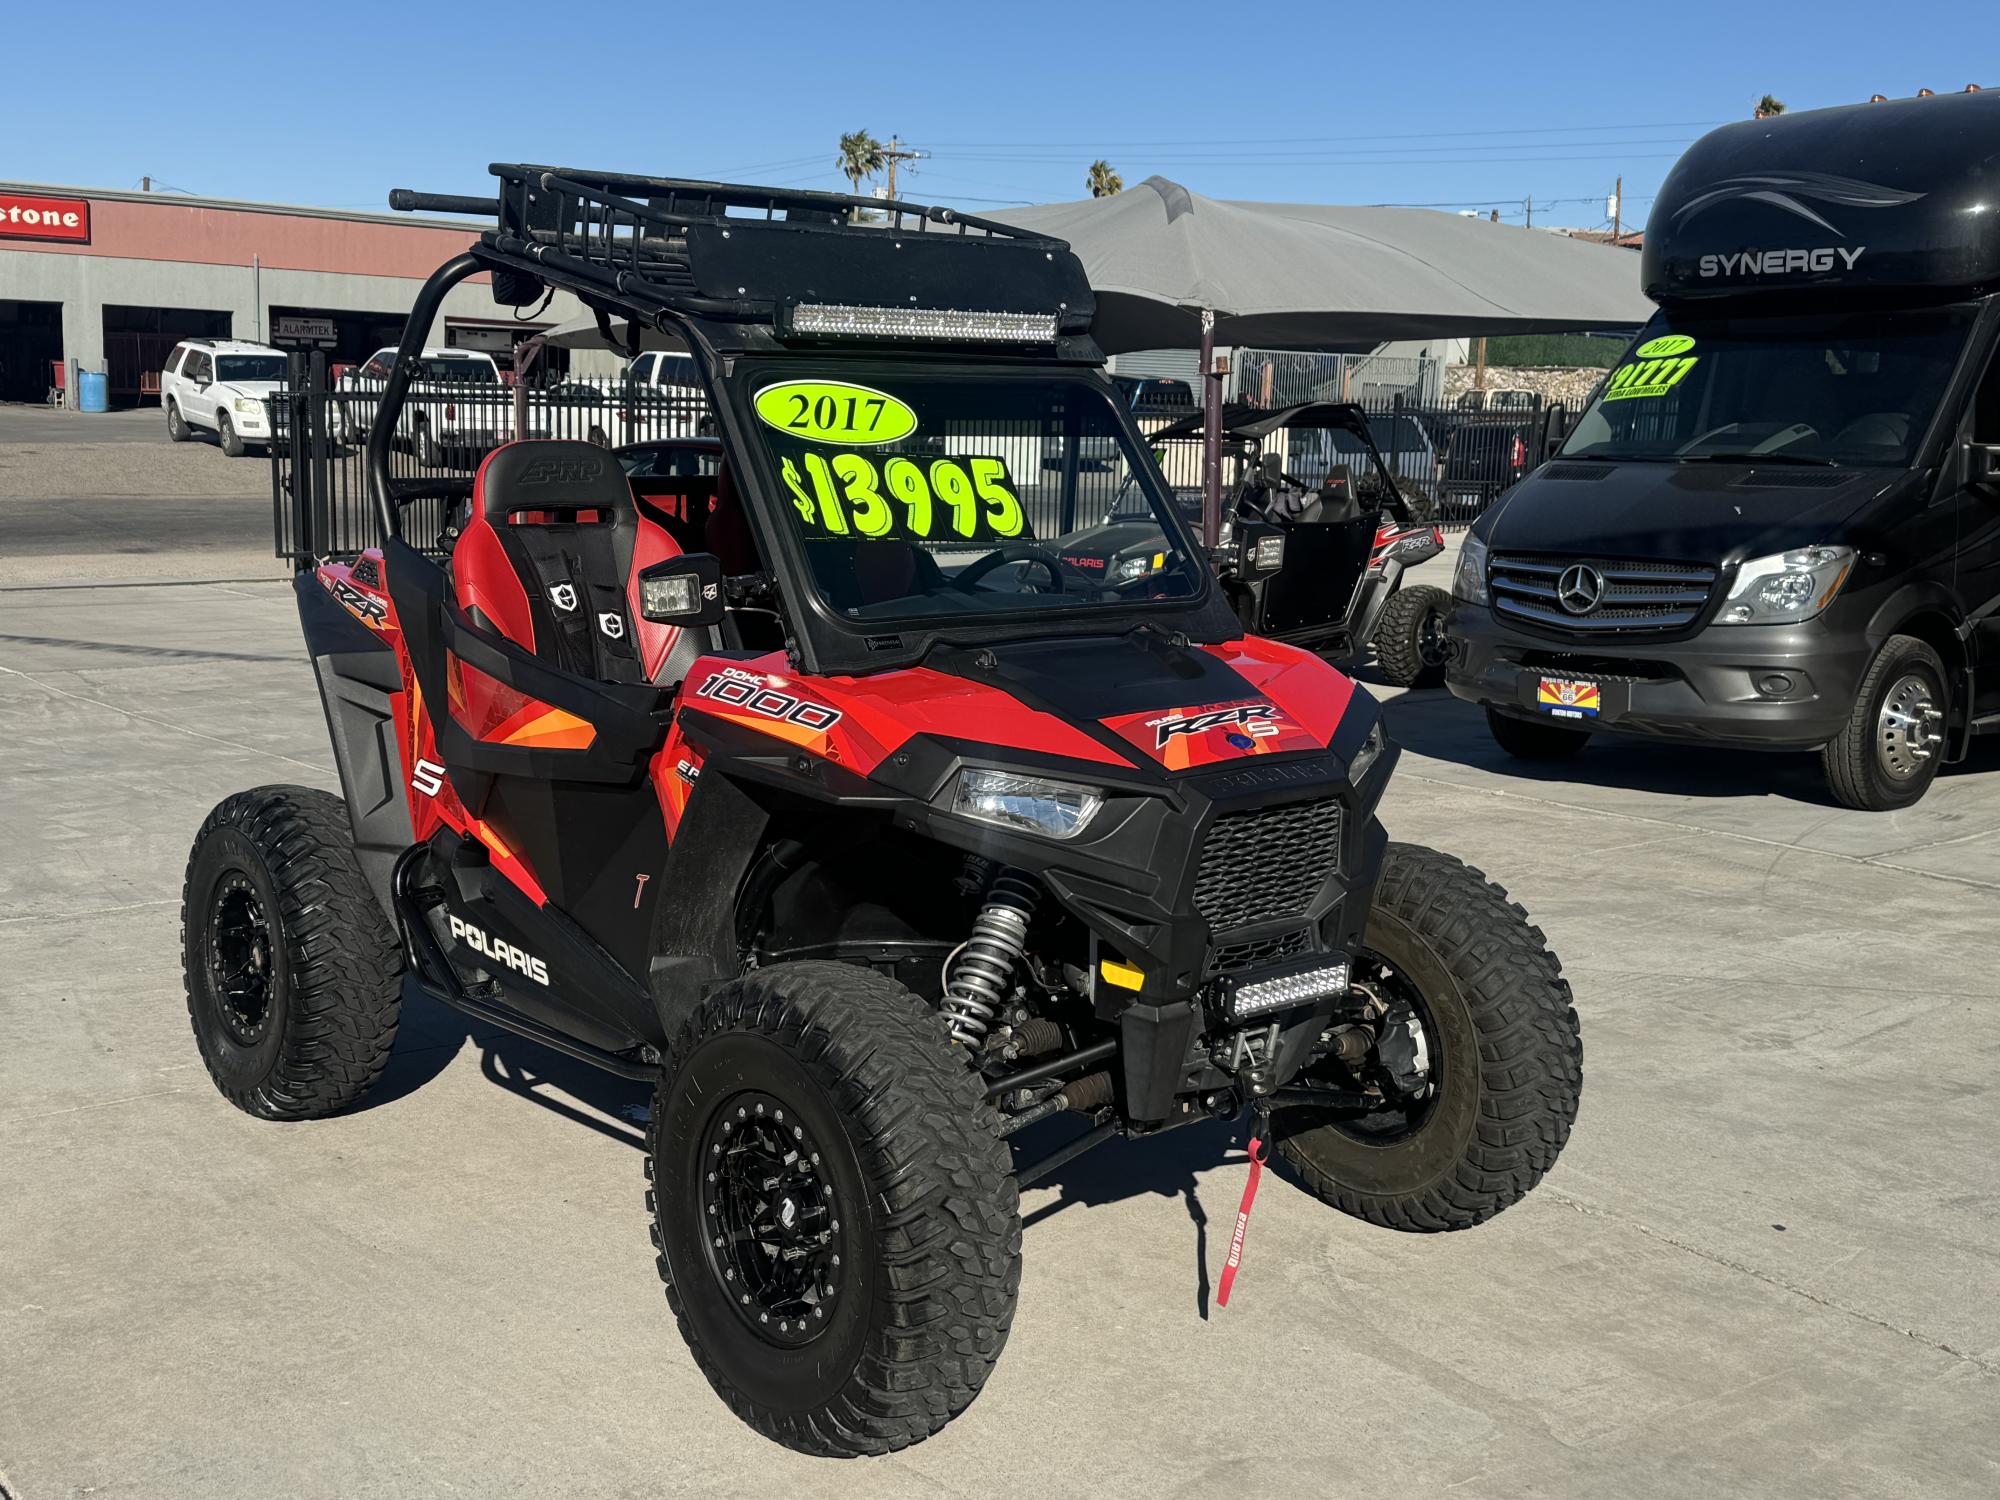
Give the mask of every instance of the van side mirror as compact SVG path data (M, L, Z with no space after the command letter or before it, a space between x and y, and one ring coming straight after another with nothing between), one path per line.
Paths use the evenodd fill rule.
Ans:
M1965 447L1964 465L1965 483L1970 486L1993 486L2000 483L2000 445L1975 443L1967 443Z
M721 561L710 553L693 553L663 561L642 571L638 577L640 612L650 622L685 627L700 627L718 624L726 614Z

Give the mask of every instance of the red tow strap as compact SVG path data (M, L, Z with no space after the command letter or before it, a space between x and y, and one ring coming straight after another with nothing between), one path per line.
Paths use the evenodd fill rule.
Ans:
M1262 1139L1254 1134L1248 1144L1250 1167L1249 1176L1241 1201L1229 1253L1220 1277L1217 1292L1217 1305L1226 1307L1241 1262L1249 1218L1259 1184L1264 1160Z

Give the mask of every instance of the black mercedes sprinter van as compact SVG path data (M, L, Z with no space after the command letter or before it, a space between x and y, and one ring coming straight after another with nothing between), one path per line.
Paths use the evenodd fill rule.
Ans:
M2000 92L1822 110L1724 126L1699 140L1672 170L1656 200L1639 269L1658 308L1554 457L1495 504L1467 536L1455 576L1449 687L1484 708L1497 741L1521 757L1568 756L1599 730L1754 747L1820 750L1833 795L1850 807L1887 810L1912 804L1979 731L2000 730Z

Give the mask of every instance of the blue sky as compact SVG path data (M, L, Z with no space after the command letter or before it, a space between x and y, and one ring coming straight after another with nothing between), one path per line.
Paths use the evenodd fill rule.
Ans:
M0 97L0 179L135 188L141 176L198 194L377 209L392 185L476 193L496 158L839 189L835 140L856 127L928 149L901 196L978 207L1080 197L1089 161L1105 156L1130 185L1155 171L1216 197L1491 207L1518 223L1532 194L1538 223L1596 224L1622 171L1629 219L1641 219L1672 158L1706 127L1744 116L1765 90L1798 109L2000 80L2000 29L1990 0L1901 3L1462 4L1095 3L861 4L846 0L626 4L337 0L325 6L234 6L212 23L171 4L10 5L3 46L13 66Z

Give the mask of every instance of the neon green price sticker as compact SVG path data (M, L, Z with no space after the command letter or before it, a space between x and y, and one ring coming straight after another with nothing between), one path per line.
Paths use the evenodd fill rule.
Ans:
M881 457L855 452L820 453L808 450L801 459L782 458L781 476L805 531L813 538L841 537L992 544L1022 536L1027 519L1004 461L996 457L953 457L922 460L904 456Z
M1614 371L1601 399L1606 402L1617 400L1659 396L1675 388L1699 362L1699 355L1671 354L1664 357L1638 359ZM1659 340L1642 347L1637 353L1644 356L1647 349L1667 340ZM1681 348L1691 347L1692 340Z
M1671 334L1654 338L1639 346L1634 352L1636 357L1643 359L1659 359L1682 355L1694 348L1696 340L1691 336L1683 334Z
M857 384L834 381L799 380L776 383L759 391L753 403L758 416L768 426L805 441L847 445L870 446L895 442L912 434L918 426L916 414L908 404L885 392Z

